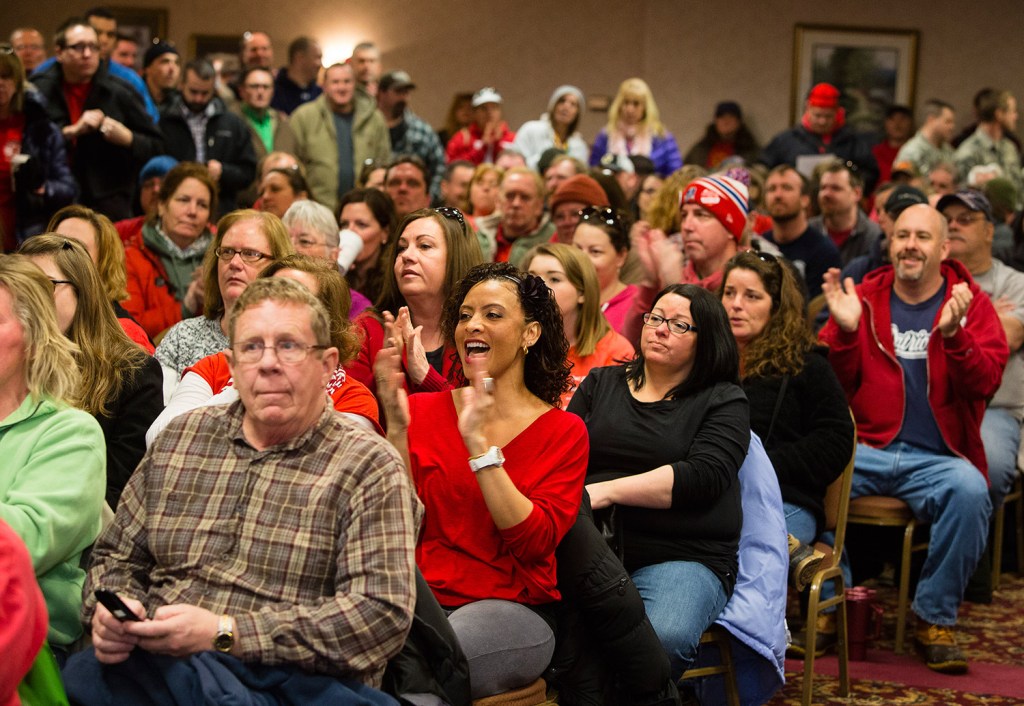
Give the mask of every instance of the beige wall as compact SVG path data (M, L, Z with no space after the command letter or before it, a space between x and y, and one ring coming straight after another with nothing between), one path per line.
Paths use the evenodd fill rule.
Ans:
M588 94L613 95L621 79L637 74L649 80L665 121L684 147L700 136L716 101L729 98L740 101L756 134L763 140L789 123L794 24L803 23L919 30L920 34L917 91L918 104L935 95L956 104L961 121L968 121L972 94L983 85L1005 87L1024 98L1024 3L1020 0L982 0L967 7L961 0L901 0L897 2L774 0L770 3L733 0L699 3L680 0L630 0L566 3L549 0L453 0L445 3L380 0L374 3L247 0L183 0L172 3L155 0L135 0L135 5L170 8L169 38L185 48L192 33L238 34L247 29L266 29L274 37L277 63L285 61L288 40L304 32L321 39L331 59L363 38L375 39L383 51L385 68L406 68L419 85L412 107L431 123L440 124L452 93L494 84L506 98L505 114L513 128L541 113L553 88L562 83L575 83ZM93 5L75 0L15 0L0 10L0 29L5 34L16 25L35 25L49 34L63 16ZM584 136L591 139L605 118L591 113L582 125Z

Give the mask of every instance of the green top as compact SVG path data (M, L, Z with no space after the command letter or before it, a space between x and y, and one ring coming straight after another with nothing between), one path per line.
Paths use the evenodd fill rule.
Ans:
M79 618L85 574L80 565L82 552L94 542L100 531L106 481L106 454L103 434L97 421L86 412L56 403L48 397L38 400L28 395L19 408L0 422L0 519L8 523L26 544L49 614L48 639L51 645L69 646L83 633Z

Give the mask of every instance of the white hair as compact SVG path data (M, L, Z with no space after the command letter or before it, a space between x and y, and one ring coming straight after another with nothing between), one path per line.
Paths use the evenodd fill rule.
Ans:
M294 226L304 226L324 236L326 245L331 248L339 247L339 230L337 221L329 208L313 200L306 199L294 202L285 213L282 220L285 226L289 229Z

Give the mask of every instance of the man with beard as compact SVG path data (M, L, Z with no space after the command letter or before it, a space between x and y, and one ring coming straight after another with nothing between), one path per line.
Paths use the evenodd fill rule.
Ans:
M959 262L945 259L950 250L946 220L933 207L921 204L907 207L897 219L889 250L891 263L869 274L859 286L832 269L825 275L824 290L832 316L820 334L856 419L858 436L851 499L871 494L896 497L907 503L917 518L930 523L930 543L911 609L918 615L915 639L929 668L944 673L964 673L968 665L953 636L958 610L967 583L985 547L991 506L987 484L987 462L980 432L986 401L997 391L1008 356L1007 340L993 305Z
M379 81L376 95L378 108L383 115L388 127L392 150L394 156L410 154L418 156L426 166L430 193L436 198L440 193L440 183L444 176L445 158L444 150L433 128L411 111L408 107L408 99L415 86L408 73L400 70L387 72Z
M238 115L228 112L214 91L215 71L213 66L205 59L197 59L186 64L180 94L162 114L160 127L165 139L167 153L181 161L192 161L206 165L212 178L219 186L219 216L236 209L236 194L250 184L255 174L256 158L248 127Z
M379 49L373 42L365 41L356 45L349 62L353 68L355 79L358 84L366 93L372 97L376 95L381 72L381 61Z
M806 211L810 201L808 181L791 165L780 165L769 172L765 186L765 203L772 221L772 229L762 236L778 246L784 256L793 263L804 279L809 300L822 293L822 277L828 269L841 267L841 259L839 251L830 239L818 230L809 226Z
M819 182L818 199L821 215L809 220L810 227L827 234L839 250L843 267L855 257L866 254L870 251L873 244L880 236L881 230L877 224L870 220L859 206L863 193L863 183L857 171L846 162L835 161L824 169Z

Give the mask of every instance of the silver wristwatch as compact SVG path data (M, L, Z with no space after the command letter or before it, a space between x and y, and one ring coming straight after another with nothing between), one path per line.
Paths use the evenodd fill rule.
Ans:
M501 448L497 446L492 446L483 454L469 458L469 464L471 469L475 473L489 467L498 466L502 465L505 461Z

